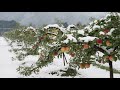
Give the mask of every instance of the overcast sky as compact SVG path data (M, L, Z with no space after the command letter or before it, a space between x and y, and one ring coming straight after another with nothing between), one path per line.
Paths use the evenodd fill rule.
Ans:
M108 12L0 12L0 20L15 20L21 23L21 24L25 24L26 25L32 23L36 25L39 25L53 23L55 19L56 18L57 18L61 20L70 23L68 24L73 24L79 22L79 21L83 23L84 24L89 22L89 18L91 17L100 18L104 17L107 13Z

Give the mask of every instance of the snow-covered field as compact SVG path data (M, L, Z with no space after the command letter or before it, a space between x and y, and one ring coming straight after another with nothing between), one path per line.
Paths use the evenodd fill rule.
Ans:
M18 77L18 73L16 73L16 69L18 65L18 63L17 62L13 62L12 59L13 56L14 58L14 53L9 52L8 50L11 48L8 44L3 37L0 37L0 78L17 78Z
M0 37L0 78L25 78L27 77L18 74L16 70L16 69L20 64L22 62L15 60L16 61L12 61L12 57L15 57L15 54L13 52L9 52L9 51L11 48L7 42L3 37ZM30 76L26 78L71 78L73 77L63 77L55 75L52 75L48 73L52 71L57 71L61 69L65 69L68 65L64 66L63 63L62 59L59 59L55 58L53 63L49 65L47 66L49 67L43 67L37 75L33 74ZM92 66L88 69L81 69L77 70L80 75L75 76L74 78L109 78L109 72L98 68L94 66L90 65ZM37 61L38 57L39 56L28 56L25 58L25 62L26 61L30 63L34 63L33 62ZM114 68L120 70L120 61L116 61L118 62L114 62L113 65ZM115 79L116 78L120 78L120 74L114 74ZM67 58L70 58L68 55ZM106 66L108 65L106 64L105 64Z

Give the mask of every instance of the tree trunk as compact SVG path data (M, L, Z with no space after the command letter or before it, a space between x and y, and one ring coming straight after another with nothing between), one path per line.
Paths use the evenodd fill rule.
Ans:
M113 70L112 61L109 60L109 64L110 74L110 78L113 78Z

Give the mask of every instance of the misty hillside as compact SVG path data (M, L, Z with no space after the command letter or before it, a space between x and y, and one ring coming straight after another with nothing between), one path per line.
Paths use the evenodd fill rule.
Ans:
M13 28L15 28L18 24L16 21L12 20L10 21L0 20L0 35L4 32L11 30Z
M0 20L14 20L19 22L24 25L29 25L31 23L34 25L38 26L41 25L45 24L54 23L56 18L62 21L67 22L69 23L67 24L74 24L72 23L83 22L81 23L85 24L89 22L89 18L91 17L98 18L104 17L106 14L106 12L0 12Z

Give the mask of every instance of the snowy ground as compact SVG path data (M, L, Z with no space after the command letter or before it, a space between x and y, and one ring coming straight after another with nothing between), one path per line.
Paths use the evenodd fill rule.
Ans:
M27 77L22 76L17 73L16 69L20 64L21 63L15 60L16 61L12 61L12 57L15 57L15 54L11 52L8 51L12 48L8 45L8 44L6 40L2 37L0 37L0 78L25 78ZM62 59L59 59L59 60L56 58L55 58L53 63L49 65L47 66L49 67L43 67L40 71L40 73L36 75L34 74L33 73L32 75L26 78L66 78L66 77L56 76L58 75L52 75L48 74L49 72L54 71L58 71L58 70L66 68L68 66L64 66L63 63ZM76 70L82 75L78 75L73 78L110 78L109 77L109 72L98 68L94 66L90 66L92 67L88 69L82 69ZM27 56L25 59L25 61L30 62L28 63L32 63L35 62L38 58L38 56ZM115 68L116 69L120 70L120 61L113 63L113 65ZM114 74L115 79L116 78L120 78L120 74ZM71 78L73 77L67 77L67 78ZM66 57L70 58L69 56ZM107 67L107 64L106 65Z
M17 62L13 62L12 59L12 58L14 55L14 54L8 51L11 47L10 47L3 37L0 37L0 78L17 78L18 74L17 72L16 74L16 68L18 65L18 63Z
M120 70L120 60L115 61L117 62L113 62L113 68L119 70ZM109 66L109 64L107 63L101 65L105 66Z

